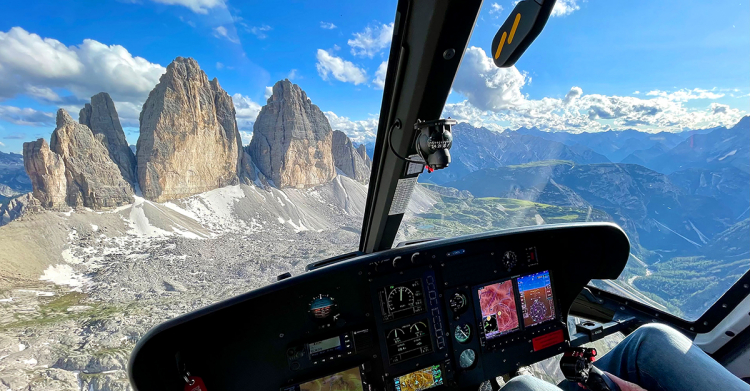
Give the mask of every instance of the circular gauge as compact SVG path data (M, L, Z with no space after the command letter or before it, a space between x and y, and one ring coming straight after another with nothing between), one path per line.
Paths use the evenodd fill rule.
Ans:
M539 322L545 319L547 315L547 309L543 303L539 300L535 300L529 308L529 312L530 316L534 322Z
M454 314L458 314L464 311L466 307L467 303L466 296L460 293L456 292L449 300L449 305Z
M397 311L402 309L409 308L414 306L414 295L412 291L408 288L403 286L399 286L394 289L389 293L387 297L387 301L388 307L390 311Z
M314 297L309 307L309 311L315 319L325 319L329 317L334 311L336 307L335 300L328 295L324 294L317 295L319 296Z
M456 340L460 343L466 343L470 340L471 336L471 327L467 324L457 325L454 332L454 336Z
M474 350L470 349L466 349L460 354L459 361L459 366L463 369L468 369L472 367L475 363L476 355Z
M502 261L503 264L506 268L511 269L517 264L517 258L516 254L512 251L507 251L503 254Z
M400 328L397 328L392 330L388 333L387 338L388 345L395 345L400 343L402 338L405 333L405 331Z
M418 333L423 332L427 330L427 325L423 322L418 322L416 323L415 323L411 326L409 331L414 335L418 335Z

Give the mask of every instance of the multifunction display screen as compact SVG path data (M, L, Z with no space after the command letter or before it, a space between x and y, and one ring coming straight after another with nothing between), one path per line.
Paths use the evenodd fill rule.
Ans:
M332 391L364 391L361 373L359 367L354 368L328 375L311 381L288 387L282 388L282 391L319 391L323 390Z
M424 297L420 278L415 280L395 285L390 285L383 288L379 291L381 310L384 321L394 320L425 312L425 308Z
M480 287L477 291L481 312L481 331L487 340L490 340L519 329L519 322L512 280L508 280Z
M395 391L417 391L426 390L443 384L442 371L440 365L435 365L398 377L394 379Z
M431 338L429 332L427 318L423 320L397 327L389 330L386 336L389 361L391 365L415 357L432 352Z
M529 327L555 318L555 309L549 271L541 272L521 277L517 279L524 326Z

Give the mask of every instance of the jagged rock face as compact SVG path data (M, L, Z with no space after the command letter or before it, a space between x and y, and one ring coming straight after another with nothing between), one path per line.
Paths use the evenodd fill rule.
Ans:
M361 144L357 147L357 151L369 169L373 168L372 167L372 161L368 155L367 153L365 144Z
M272 180L278 188L291 187L304 188L324 183L333 179L336 175L332 150L332 131L328 120L319 108L313 104L302 89L288 80L276 82L273 88L273 93L259 114L253 126L253 134L249 149L256 166L261 173Z
M236 183L241 163L242 152L241 141L235 118L235 109L230 96L220 86L216 79L210 81L194 59L178 57L168 66L167 70L144 104L140 117L140 134L137 146L137 170L138 182L145 198L159 202L189 196Z
M102 142L101 138L97 138L87 126L75 122L65 110L61 109L57 111L57 127L51 136L50 149L60 157L64 164L67 189L66 194L66 203L72 207L88 207L94 209L109 208L131 203L134 195L131 184L124 179L117 164L110 157L109 152Z
M40 202L41 206L47 209L66 209L67 183L65 172L65 165L63 160L59 155L52 151L44 138L31 142L27 142L23 144L23 159L25 169L31 181L33 190L33 196Z
M41 206L38 200L31 193L27 193L9 201L8 203L0 205L0 226L7 224L11 221L20 217L28 211L36 211Z
M136 182L136 161L134 153L129 147L123 130L113 101L107 93L102 92L91 97L91 104L87 103L83 109L79 112L79 123L88 126L94 134L108 150L110 158L117 164L124 179L134 185Z
M355 149L351 141L347 135L339 130L334 130L332 138L332 150L335 166L347 176L360 182L368 182L370 174L370 168L362 157L359 151Z

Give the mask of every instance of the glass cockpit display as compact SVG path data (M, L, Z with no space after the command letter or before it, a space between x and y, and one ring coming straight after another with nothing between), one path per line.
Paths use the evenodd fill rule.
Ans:
M394 364L402 361L429 353L433 351L429 332L427 319L423 319L413 323L409 323L389 330L386 335L388 354L390 364Z
M350 369L339 372L303 383L289 387L283 388L282 391L364 391L362 375L358 366Z
M512 280L506 280L506 281L495 283L480 287L477 291L481 312L481 322L480 330L487 340L495 338L519 329L519 322Z
M382 314L384 321L390 321L425 312L425 305L421 279L415 279L417 280L409 281L401 284L385 286L379 293Z
M549 271L544 271L537 273L517 278L517 281L524 325L526 327L532 326L555 318L555 309Z
M394 386L396 391L420 391L429 389L443 384L442 371L440 365L435 365L398 377L394 379Z

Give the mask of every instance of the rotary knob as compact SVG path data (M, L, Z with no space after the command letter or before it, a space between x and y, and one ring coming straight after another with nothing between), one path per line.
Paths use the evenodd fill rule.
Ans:
M392 263L393 267L395 268L399 268L405 266L405 262L402 258L401 256L397 256L393 258Z

